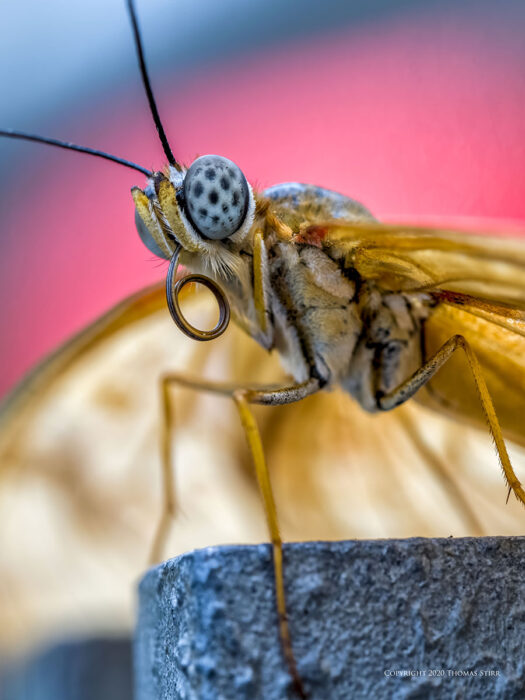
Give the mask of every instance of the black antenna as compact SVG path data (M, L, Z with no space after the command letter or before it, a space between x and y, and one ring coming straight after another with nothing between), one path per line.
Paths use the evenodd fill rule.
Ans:
M99 150L81 146L56 139L39 136L20 131L10 129L6 130L0 129L0 135L9 138L31 141L42 143L99 157L120 164L138 171L149 177L152 175L152 172L141 166L132 162L107 153Z
M170 164L180 171L181 167L177 162L174 157L170 147L159 115L148 74L145 61L141 38L134 6L133 0L127 0L127 5L131 20L134 36L134 40L138 58L140 70L144 86L153 118L165 154Z

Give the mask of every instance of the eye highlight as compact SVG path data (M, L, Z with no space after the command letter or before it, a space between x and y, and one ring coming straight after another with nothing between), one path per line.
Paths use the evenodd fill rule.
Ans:
M206 238L218 240L227 238L239 230L246 218L250 199L248 184L244 175L238 166L229 159L216 155L207 155L196 159L187 171L183 185L185 213L193 227Z

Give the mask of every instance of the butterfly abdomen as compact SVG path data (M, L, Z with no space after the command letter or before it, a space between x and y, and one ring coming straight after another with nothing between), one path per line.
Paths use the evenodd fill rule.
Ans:
M349 371L346 376L341 378L340 383L360 404L366 410L372 412L379 410L378 398L396 388L421 366L423 359L422 335L424 321L431 312L432 304L425 294L385 294L380 292L372 282L363 282L360 298L360 308L362 324L362 331L351 360Z

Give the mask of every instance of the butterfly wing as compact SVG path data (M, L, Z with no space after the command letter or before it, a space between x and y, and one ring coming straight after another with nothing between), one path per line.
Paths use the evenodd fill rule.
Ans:
M431 355L448 339L458 333L466 338L480 362L504 435L518 444L525 445L525 337L486 318L482 318L458 306L440 304L425 325L425 347L427 355ZM460 418L466 418L485 427L486 423L466 358L462 353L456 353L429 383L427 391L421 392L419 399L428 405Z
M295 238L296 242L318 245L332 257L356 268L364 278L376 280L383 289L394 291L408 291L423 288L439 288L460 293L520 310L525 310L525 244L516 240L478 236L442 229L382 225L374 222L335 221L306 227Z
M163 288L159 286L128 299L55 353L29 376L3 408L0 432L0 648L11 651L64 632L79 634L132 628L136 582L146 563L160 508L159 375L170 370L239 383L276 383L284 380L277 358L264 351L234 325L214 343L197 343L181 335L168 316ZM456 423L412 402L382 415L368 415L343 391L323 392L287 407L255 407L273 480L284 539L288 540L480 534L478 513L483 513L483 531L488 534L518 534L522 528L522 511L513 500L504 508L505 491L488 435ZM267 541L267 532L248 451L234 406L227 400L182 389L174 391L176 420L173 442L179 511L166 554L171 556L195 547L221 543ZM185 312L202 327L193 314L215 312L198 293L183 300ZM512 451L514 467L525 466L525 454Z

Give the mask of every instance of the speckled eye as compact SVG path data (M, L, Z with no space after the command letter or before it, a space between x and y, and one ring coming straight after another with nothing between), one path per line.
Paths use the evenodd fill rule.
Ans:
M193 227L202 235L210 239L224 239L236 232L244 222L248 209L250 197L246 178L238 166L229 159L215 155L208 155L195 159L186 174L183 187L185 213Z

